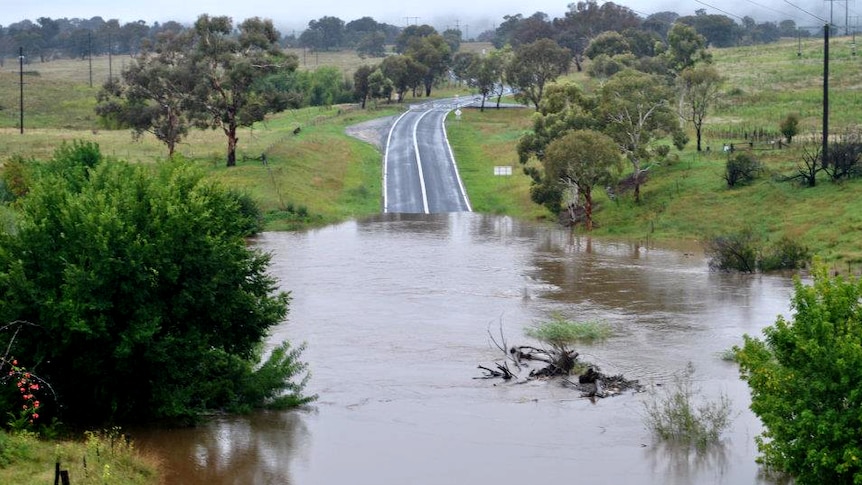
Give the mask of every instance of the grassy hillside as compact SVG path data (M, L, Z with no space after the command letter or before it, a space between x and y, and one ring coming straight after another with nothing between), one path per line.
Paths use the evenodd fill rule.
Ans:
M675 162L653 166L639 205L624 195L613 202L600 194L596 235L642 239L696 239L749 226L768 240L786 235L800 240L841 270L860 268L862 250L856 236L862 225L862 180L835 185L822 176L818 186L810 190L778 179L794 171L807 142L815 146L820 138L823 54L822 39L810 39L798 44L794 39L773 45L714 50L713 55L718 70L728 78L720 106L710 112L704 132L709 152L695 153L693 140ZM323 223L379 212L381 156L372 146L343 134L345 126L398 112L402 108L393 106L376 111L363 111L350 107L305 109L276 115L240 134L239 167L224 169L225 139L219 131L195 131L178 151L222 181L249 191L270 214L270 229L284 229L300 223ZM99 130L92 110L97 87L89 88L89 62L81 60L31 64L25 68L25 135L17 134L18 66L7 63L0 73L0 154L46 159L63 140L83 139L98 142L104 153L117 158L150 163L166 156L165 148L149 136L134 142L128 131ZM531 109L480 112L466 109L460 121L449 120L450 139L475 210L532 219L548 217L544 211L529 201L529 180L520 173L514 148L519 136L530 127ZM830 124L832 134L855 130L860 107L859 84L862 77L862 57L853 56L849 38L835 38L830 45ZM728 190L722 177L727 156L719 149L725 142L750 151L767 167L767 173L751 186ZM358 65L380 62L346 53L298 53L301 68L312 69L320 65L335 65L349 76ZM790 112L801 116L801 134L790 148L775 149L779 122ZM96 87L108 74L107 57L92 62ZM515 167L512 177L494 177L492 168L500 164ZM569 79L589 87L589 79L574 73ZM114 57L112 69L117 73L126 60ZM466 44L468 48L479 52L488 45ZM454 86L434 94L453 94L459 90ZM268 166L255 158L266 152ZM304 128L297 137L291 133L296 126Z
M862 267L862 179L833 184L822 173L815 188L804 188L781 179L794 173L805 149L812 151L819 146L821 129L823 52L822 39L802 41L800 56L796 40L771 45L714 50L715 67L728 79L720 105L711 111L706 121L704 143L711 150L699 153L694 150L694 136L684 152L672 152L679 159L652 166L647 184L642 188L643 203L637 205L629 195L612 200L600 193L595 235L645 240L701 239L706 236L730 233L748 227L768 241L787 236L803 243L838 270L858 272ZM449 128L460 167L480 165L484 159L511 165L519 172L515 154L516 136L529 128L530 109L518 113L489 111L483 114L476 111L465 112L460 124ZM830 133L840 134L858 130L858 117L862 107L858 92L862 71L862 58L852 56L848 38L837 38L830 44ZM728 189L723 178L727 156L720 148L726 143L747 151L764 164L766 172L751 186ZM800 135L792 145L778 150L779 123L790 112L801 116ZM512 177L513 197L528 198L526 176ZM568 80L581 83L589 90L591 82L582 75L574 75ZM494 212L496 205L473 201L477 207ZM472 198L478 184L466 182ZM490 168L482 167L486 180L492 180ZM506 192L491 191L492 197L499 197Z

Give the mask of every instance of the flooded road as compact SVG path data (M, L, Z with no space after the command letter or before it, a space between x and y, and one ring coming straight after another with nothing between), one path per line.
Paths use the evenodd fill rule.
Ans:
M759 478L754 439L761 427L748 408L748 389L738 378L736 366L721 360L718 354L787 313L792 284L785 276L710 274L700 249L667 250L574 237L566 231L487 215L463 213L435 215L385 215L301 233L265 233L256 243L273 254L272 271L293 297L288 321L273 332L270 346L284 339L309 344L303 357L313 371L308 391L321 395L311 411L263 412L247 417L218 419L195 429L146 432L136 436L142 448L161 454L171 472L169 483L198 484L403 485L573 482L603 484L733 484L770 483ZM733 402L736 417L721 446L702 456L674 451L654 442L643 423L643 403L650 395L629 393L593 403L554 381L514 384L482 379L476 366L501 360L501 352L490 343L488 332L503 332L510 344L529 343L523 328L546 319L553 311L575 320L600 320L611 325L615 334L603 343L577 347L582 359L598 364L607 375L621 373L645 383L668 383L691 362L697 386L710 398L725 392Z

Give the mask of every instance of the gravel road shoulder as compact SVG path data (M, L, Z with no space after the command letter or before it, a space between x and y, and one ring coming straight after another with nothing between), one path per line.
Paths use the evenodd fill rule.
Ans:
M345 134L369 143L383 151L391 127L397 116L387 116L389 117L380 118L349 126L345 130Z

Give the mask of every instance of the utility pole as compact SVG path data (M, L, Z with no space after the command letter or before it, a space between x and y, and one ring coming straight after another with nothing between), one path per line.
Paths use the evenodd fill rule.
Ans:
M92 59L92 36L91 32L88 32L88 48L89 70L89 87L92 88L93 86L93 82Z
M24 60L23 49L22 45L19 49L19 75L20 95L19 118L19 122L20 134L24 134L24 92L23 69Z
M113 80L112 79L112 37L110 33L108 35L108 43L109 77L109 81Z
M830 24L824 25L824 46L823 91L823 125L822 148L822 154L821 163L825 166L827 162L828 146L828 124L829 108L828 93L829 59L829 50Z
M421 17L411 17L407 16L409 17L404 17L404 18L406 22L406 26L409 26L410 24L411 19L413 20L414 24L414 25L418 25L418 19Z

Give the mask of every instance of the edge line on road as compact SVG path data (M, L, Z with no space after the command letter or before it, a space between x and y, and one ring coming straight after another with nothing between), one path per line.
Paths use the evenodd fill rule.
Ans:
M452 165L455 171L456 178L460 189L462 198L466 206L468 212L472 212L472 208L459 172L458 166L448 138L448 134L446 130L446 119L452 111L450 108L442 119L441 124L444 138ZM456 109L461 108L456 103Z
M423 112L421 116L418 117L413 127L413 136L414 148L419 177L421 193L422 195L423 208L425 215L430 213L424 176L419 152L417 132L419 121L434 109L433 108Z
M392 135L397 124L410 110L405 110L392 124L389 131L384 152L383 169L383 213L388 213L388 158Z

